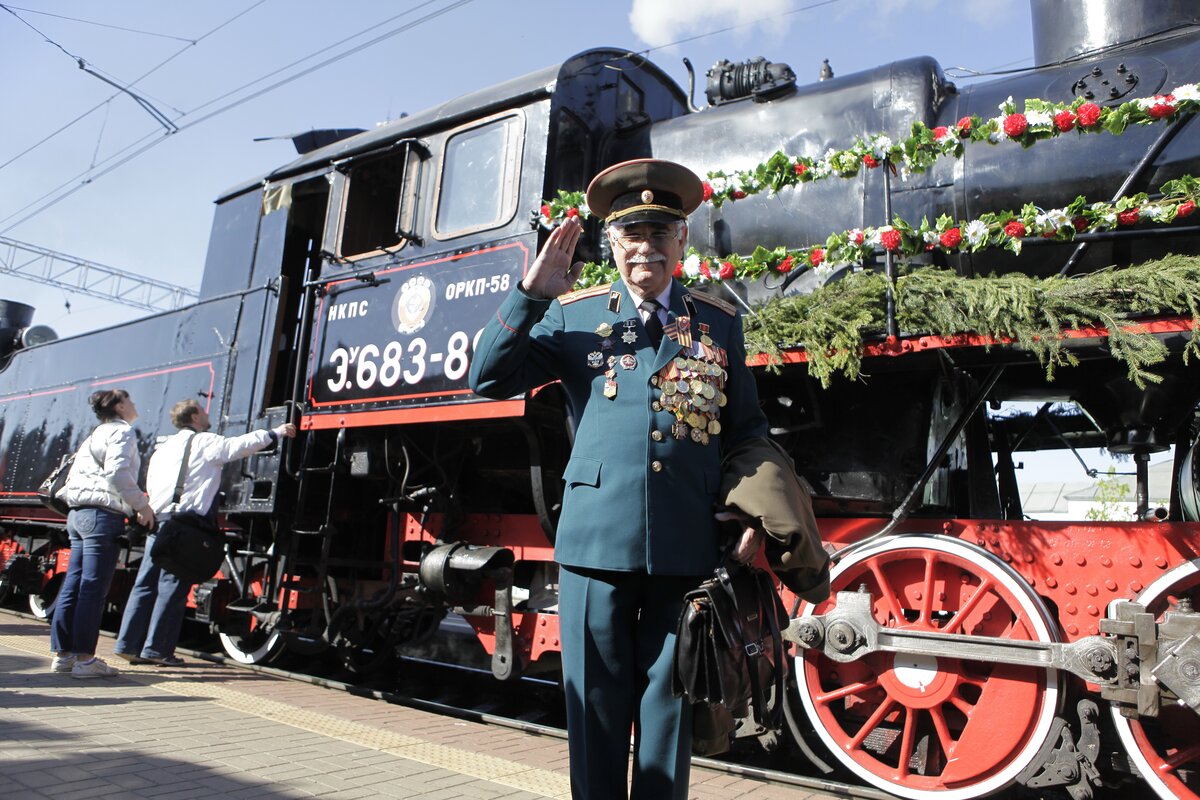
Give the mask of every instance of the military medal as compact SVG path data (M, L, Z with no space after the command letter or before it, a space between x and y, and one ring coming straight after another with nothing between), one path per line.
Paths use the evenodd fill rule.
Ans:
M617 361L617 357L615 355L611 355L607 357L606 363L607 367L611 370L611 368L615 365Z
M708 334L711 327L706 323L698 323L697 327L702 335L700 339L703 344L711 346L712 344L712 340Z
M599 351L594 351L587 354L587 366L594 369L598 369L602 367L604 363L604 359L603 354Z
M626 370L632 370L636 368L637 364L637 359L635 355L631 354L624 354L619 359L620 366Z
M676 318L677 334L676 341L683 347L691 349L692 344L692 337L690 327L690 316L680 316Z
M613 327L609 323L605 322L599 325L595 330L596 334L603 338L610 337L614 331Z
M628 344L632 344L637 341L636 324L634 320L630 319L624 321L623 324L625 331L621 337L624 343Z
M603 395L607 398L611 400L615 398L617 394L617 385L615 379L615 372L611 369L605 373L606 380L603 389Z

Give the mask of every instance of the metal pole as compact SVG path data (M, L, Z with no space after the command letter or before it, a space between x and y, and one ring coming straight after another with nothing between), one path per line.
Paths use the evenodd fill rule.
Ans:
M885 275L887 279L886 292L886 331L888 337L896 337L898 333L895 302L895 285L896 279L893 253L885 248L884 256L885 260ZM884 225L890 225L892 217L891 178L891 172L892 166L890 160L885 158L883 164L884 188L884 212L885 218Z

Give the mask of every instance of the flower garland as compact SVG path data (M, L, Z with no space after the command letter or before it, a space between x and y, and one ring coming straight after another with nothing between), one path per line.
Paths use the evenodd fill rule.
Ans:
M965 142L986 142L993 145L1010 140L1027 148L1039 141L1065 135L1106 132L1119 136L1130 126L1174 121L1182 115L1200 111L1200 83L1182 84L1168 94L1131 100L1114 107L1105 107L1078 97L1070 103L1055 103L1038 99L1025 99L1023 112L1018 112L1011 96L999 105L1000 114L986 120L976 115L964 116L953 125L930 128L920 121L913 123L911 135L898 143L883 133L858 138L853 146L842 150L832 148L818 158L788 155L780 151L752 169L729 173L711 170L704 184L704 200L717 207L765 191L774 193L787 186L818 181L832 177L851 178L857 176L862 168L874 169L886 163L903 177L925 171L943 156L962 157ZM582 193L558 191L558 198L543 203L535 215L546 228L565 218L572 209L587 219Z
M1151 200L1145 192L1119 198L1116 202L1089 202L1081 195L1066 207L1043 210L1029 202L1019 211L988 212L973 220L955 220L944 214L931 224L926 217L916 226L896 216L890 225L848 230L830 235L821 245L798 249L757 247L750 255L732 254L722 259L708 257L691 248L675 267L674 277L688 286L732 280L752 281L768 274L782 276L797 270L813 269L819 274L831 273L835 268L850 265L858 269L879 251L889 251L900 257L913 257L935 250L950 254L998 248L1020 255L1024 237L1035 237L1071 242L1077 235L1131 226L1144 222L1167 224L1193 215L1200 200L1200 179L1187 175L1162 184L1159 198ZM587 263L578 285L582 288L612 282L619 276L614 265Z
M543 202L533 213L535 223L545 229L550 230L567 218L589 219L592 215L586 204L585 194L579 191L573 192L558 190L555 198Z
M1000 114L986 120L976 115L964 116L954 125L929 128L920 121L913 123L911 135L899 143L882 133L858 138L853 146L841 150L832 148L819 158L785 155L781 150L753 169L729 173L710 171L704 190L705 199L717 207L764 191L777 192L785 186L817 181L832 177L853 178L864 168L873 170L886 162L904 178L909 174L924 172L942 156L962 157L965 142L987 142L993 145L1013 140L1027 148L1039 141L1070 134L1107 132L1119 136L1131 125L1145 125L1165 121L1170 122L1200 109L1200 83L1184 84L1167 94L1131 100L1114 107L1105 107L1078 97L1070 103L1055 103L1038 99L1025 99L1023 112L1018 112L1011 96L999 105Z

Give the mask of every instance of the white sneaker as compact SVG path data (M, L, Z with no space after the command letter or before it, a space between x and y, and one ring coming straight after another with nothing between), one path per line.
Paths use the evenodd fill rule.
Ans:
M55 656L52 663L52 671L56 673L71 673L77 659L73 653L61 656Z
M76 661L71 670L72 676L76 678L84 678L107 677L115 676L119 674L119 670L110 666L100 658L95 657L88 661Z

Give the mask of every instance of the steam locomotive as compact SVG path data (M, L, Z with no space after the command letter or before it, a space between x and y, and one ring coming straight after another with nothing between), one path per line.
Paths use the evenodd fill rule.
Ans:
M599 49L369 131L321 131L298 143L298 159L219 197L198 303L80 336L35 344L28 305L0 302L0 595L26 594L35 613L46 614L68 561L63 519L36 503L36 485L91 429L85 396L97 387L126 387L139 402L138 445L148 457L176 399L197 396L226 435L293 419L302 429L296 440L227 468L220 511L229 550L221 572L192 591L191 617L212 627L233 659L261 665L283 654L336 653L351 670L392 669L397 651L446 638L447 615L463 620L498 681L557 669L556 569L551 548L573 434L562 391L555 384L500 402L474 396L465 383L475 340L486 321L529 266L546 232L528 214L559 189L580 190L604 166L645 155L680 161L700 174L749 168L777 151L814 157L870 131L901 138L919 121L931 128L993 111L1007 97L1118 103L1200 80L1200 20L1189 4L1033 0L1037 68L958 89L928 57L799 86L787 66L760 61L713 68L703 111L653 63L620 49ZM816 606L794 599L788 718L799 770L815 766L908 798L973 798L1019 785L1083 797L1141 779L1160 797L1200 798L1200 617L1192 610L1200 579L1200 460L1195 457L1200 371L1176 356L1158 367L1163 382L1138 388L1107 347L1107 331L1092 328L1066 337L1077 364L1049 379L1030 352L973 338L902 334L866 347L862 380L819 385L794 349L781 368L756 373L771 428L810 483L823 538L843 554L832 573L833 597ZM692 245L716 256L821 242L829 232L945 213L960 219L1033 201L1046 208L1152 188L1200 169L1200 141L1185 118L1175 125L1019 148L978 146L888 187L881 169L700 209L690 220ZM1021 452L1097 445L1135 457L1140 520L1044 523L1024 518L1013 456ZM1197 253L1193 229L1177 226L1150 233L1028 248L1020 257L990 251L930 256L963 276L1018 271L1040 276L1138 263L1168 252ZM1150 510L1145 493L1149 455L1176 447L1171 507ZM1189 315L1142 320L1142 328L1178 354L1196 324ZM781 289L761 282L731 299L752 304L813 287L807 277ZM120 606L143 554L130 545L109 599ZM605 239L592 221L580 243L583 258L604 259ZM1013 403L1042 402L1039 413L1004 413Z

